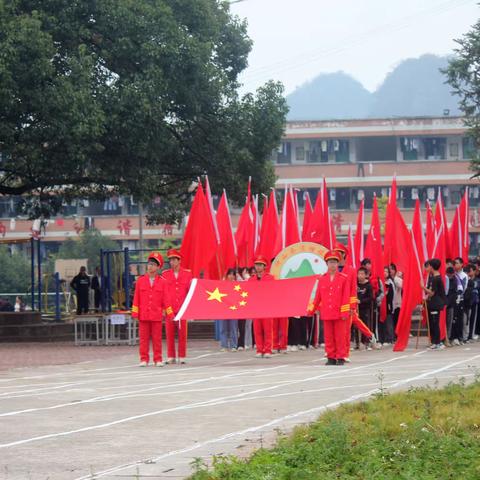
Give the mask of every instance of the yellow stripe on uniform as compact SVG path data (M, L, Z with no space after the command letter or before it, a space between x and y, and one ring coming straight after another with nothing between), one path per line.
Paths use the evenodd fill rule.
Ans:
M139 309L138 306L134 305L131 307L131 311L134 313L138 313Z

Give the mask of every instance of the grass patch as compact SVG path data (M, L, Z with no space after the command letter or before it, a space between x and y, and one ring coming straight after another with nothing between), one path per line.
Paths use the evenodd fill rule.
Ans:
M450 479L461 480L480 479L480 381L467 386L463 382L440 389L425 388L381 396L365 402L344 405L321 416L319 420L309 426L296 428L290 436L280 439L273 449L259 449L247 460L232 457L215 457L211 468L206 468L199 459L193 462L195 472L190 480L256 480L405 479Z

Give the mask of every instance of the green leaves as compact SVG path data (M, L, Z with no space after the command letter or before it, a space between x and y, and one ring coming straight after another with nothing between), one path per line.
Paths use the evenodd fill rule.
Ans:
M125 193L147 202L158 195L175 211L163 212L170 218L179 216L188 206L187 186L198 176L207 173L218 191L231 187L243 198L247 177L255 173L254 186L259 191L267 191L274 181L273 169L268 160L269 152L280 142L287 110L281 85L269 83L255 94L238 98L238 74L246 68L251 42L246 33L246 24L230 14L227 3L214 0L117 0L70 2L63 0L25 0L2 2L0 8L0 194L31 194L49 204L53 194L69 198L77 196L89 197Z
M469 134L474 140L477 151L477 156L471 161L471 167L477 177L480 173L480 167L478 153L480 145L480 21L477 21L472 30L456 41L458 48L456 47L454 56L450 61L447 69L443 71L453 91L460 99L459 103L460 109L465 114L465 123L469 128Z

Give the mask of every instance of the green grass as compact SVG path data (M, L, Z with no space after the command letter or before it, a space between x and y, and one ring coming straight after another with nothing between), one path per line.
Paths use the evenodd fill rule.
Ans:
M258 449L250 458L245 460L232 457L216 457L210 470L198 460L192 463L196 471L191 480L256 480L407 479L480 480L480 381L470 385L452 384L442 389L414 389L407 392L381 396L365 402L345 405L321 416L319 420L309 426L296 428L292 435L280 439L273 449Z

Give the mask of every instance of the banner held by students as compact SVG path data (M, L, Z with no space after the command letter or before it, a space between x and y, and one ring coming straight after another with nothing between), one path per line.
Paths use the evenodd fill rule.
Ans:
M208 320L256 318L276 318L306 315L308 307L313 297L313 291L318 278L310 275L309 277L297 278L267 282L238 282L196 279L192 281L188 294L175 319L177 321L183 319Z

